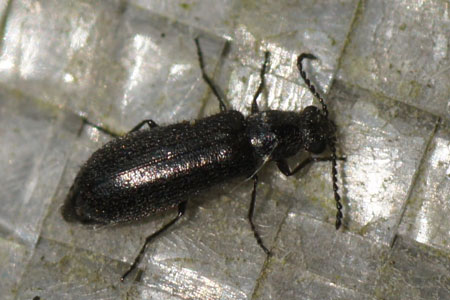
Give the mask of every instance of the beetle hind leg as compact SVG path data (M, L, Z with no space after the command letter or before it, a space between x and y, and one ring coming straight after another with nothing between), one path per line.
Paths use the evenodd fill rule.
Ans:
M263 243L262 239L257 231L252 219L253 219L253 216L256 198L256 189L258 181L258 179L257 175L253 175L254 185L252 193L250 207L248 213L248 219L255 238L258 244L267 255L271 254L267 247Z
M108 135L113 138L117 138L121 136L122 135L113 132L108 129L105 128L95 124L89 121L85 118L83 118L83 121L84 125L88 125Z
M186 200L178 205L178 212L177 216L168 223L166 224L161 228L146 238L144 244L141 249L139 253L136 257L133 263L128 270L124 273L120 279L123 282L128 275L135 269L141 260L144 254L146 248L149 243L163 233L170 227L176 223L184 214L186 210L187 202Z
M151 128L154 128L159 126L153 120L149 119L145 119L139 123L129 131L131 132L129 133L140 130L145 124L147 124L151 130Z

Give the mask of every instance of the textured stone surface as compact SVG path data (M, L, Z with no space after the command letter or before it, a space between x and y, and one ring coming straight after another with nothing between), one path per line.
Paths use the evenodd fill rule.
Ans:
M41 1L0 1L0 13L4 18L0 51L0 186L0 270L2 278L0 293L4 299L81 299L449 299L450 225L448 218L450 198L449 125L449 6L443 1L364 1L360 0L280 1ZM253 185L242 178L215 188L189 202L186 216L172 230L148 246L137 280L120 284L119 278L133 260L144 239L175 215L175 210L134 224L97 228L65 223L59 211L81 163L110 138L83 119L117 133L126 132L141 120L151 118L161 125L218 113L217 101L201 78L193 37L200 37L208 74L216 80L229 105L246 114L259 83L259 70L266 50L271 54L267 85L259 100L262 109L299 110L316 102L299 77L295 58L302 52L312 52L320 59L306 63L304 68L325 99L338 128L338 151L348 159L339 163L339 185L344 205L344 228L337 233L334 228L335 205L332 195L330 163L318 163L287 179L272 163L261 170L254 220L266 244L274 251L268 259L255 242L246 217ZM304 158L300 155L288 160L294 166Z

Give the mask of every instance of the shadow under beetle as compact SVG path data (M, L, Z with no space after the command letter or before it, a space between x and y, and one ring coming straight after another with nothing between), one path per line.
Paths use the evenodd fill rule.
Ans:
M146 239L139 253L126 273L121 277L122 281L139 264L148 243L165 231L179 220L185 212L188 199L211 186L239 176L253 179L253 188L248 215L248 219L257 242L267 255L271 253L263 242L252 221L255 203L258 178L257 173L264 164L273 160L284 175L291 176L310 163L317 161L332 161L332 181L337 210L335 226L337 230L341 225L343 216L337 182L336 157L336 126L329 118L326 104L304 72L302 65L303 59L317 59L313 54L301 54L297 61L297 67L308 88L319 101L322 107L310 106L299 112L271 110L259 111L257 100L265 84L264 76L268 67L269 53L265 52L265 59L260 74L260 84L254 96L251 108L251 114L247 117L235 110L228 110L214 84L205 71L203 58L198 39L195 39L198 57L203 78L219 101L220 113L192 122L186 122L165 126L158 126L153 120L144 120L137 125L127 134L112 140L95 152L81 168L70 190L62 210L65 221L87 224L108 224L135 221L161 211L178 206L178 213L176 217ZM328 147L332 153L330 157L308 157L292 170L284 159L294 155L301 150L314 154L321 154ZM145 124L150 128L140 130Z

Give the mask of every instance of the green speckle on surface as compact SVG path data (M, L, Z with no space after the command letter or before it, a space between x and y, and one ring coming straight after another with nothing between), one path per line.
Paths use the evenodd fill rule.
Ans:
M359 79L364 78L370 78L372 74L371 73L370 67L367 66L371 66L370 57L355 57L346 67L347 71L346 71L349 77L349 82L357 82Z
M190 10L192 8L190 4L186 3L182 3L178 5L185 10Z
M370 223L365 224L367 225L362 226L358 232L361 236L365 236L367 233L368 232L369 232L370 227Z
M331 44L330 42L331 46L335 46L337 43L335 39L334 38L330 38L331 40Z
M410 96L414 98L418 98L421 93L422 87L417 81L413 80L410 81L411 88L411 92L410 90L409 96Z
M407 96L410 98L414 98L412 99L418 98L421 93L422 89L422 86L416 81L413 80L409 81L401 81L398 85L398 94L402 96Z

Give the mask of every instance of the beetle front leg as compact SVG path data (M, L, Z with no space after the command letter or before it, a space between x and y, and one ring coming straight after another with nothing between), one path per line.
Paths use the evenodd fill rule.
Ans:
M168 223L161 228L159 230L147 237L139 253L135 259L133 263L128 270L124 273L120 279L123 282L128 275L135 269L141 260L147 246L152 240L156 238L174 224L183 216L186 210L187 202L186 200L178 205L178 212L177 216Z
M147 120L144 120L139 123L134 127L130 131L130 133L136 131L140 129L146 124L151 128L158 127L158 126L154 121L150 119L145 119Z
M290 169L286 161L287 160L280 160L276 162L279 169L285 176L291 176L298 172L304 167L309 164L313 162L320 161L331 161L335 164L335 160L346 160L346 157L335 157L337 158L332 157L309 157L302 161L292 172ZM334 183L333 188L335 196L337 212L336 215L336 224L335 222L336 231L341 226L343 217L342 210L343 207L340 201L340 197L337 193L337 185ZM337 176L334 172L332 176Z
M265 52L265 59L260 72L260 84L253 98L251 109L251 114L254 114L259 112L258 104L257 103L257 99L261 93L265 85L265 75L267 71L268 67L268 63L270 54L267 50L267 52Z
M256 196L256 189L258 181L258 179L257 175L253 175L254 184L250 206L248 213L248 219L251 226L251 228L258 244L263 250L267 255L270 255L270 252L266 246L264 245L262 240L259 234L256 230L256 228L252 220L254 211Z
M334 159L331 157L308 157L297 165L292 172L286 160L280 160L276 161L278 169L286 176L291 176L293 175L309 164L313 162L324 161L331 161ZM337 160L346 160L346 158L344 157L338 157Z

